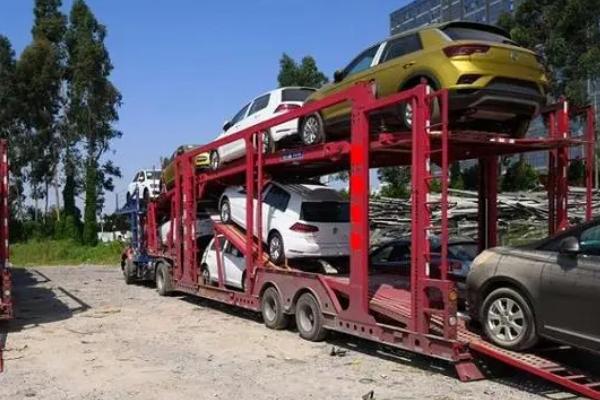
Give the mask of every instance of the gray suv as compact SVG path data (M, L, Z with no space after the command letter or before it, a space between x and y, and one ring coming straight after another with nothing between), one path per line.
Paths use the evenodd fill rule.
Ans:
M523 350L533 347L541 337L598 353L600 352L600 314L597 307L600 302L600 218L590 222L577 226L552 237L530 245L515 247L500 247L487 250L474 259L467 279L468 309L472 319L481 323L484 334L494 343L509 350Z

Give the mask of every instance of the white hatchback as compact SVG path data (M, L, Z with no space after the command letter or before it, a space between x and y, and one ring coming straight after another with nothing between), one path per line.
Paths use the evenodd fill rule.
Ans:
M220 252L223 269L223 279L225 285L241 289L244 289L245 269L246 265L244 256L242 252L234 246L222 236L218 236L220 247ZM218 282L218 268L216 246L214 237L209 243L203 254L201 262L201 270L203 282L206 285L213 284Z
M228 136L290 110L300 108L308 96L313 93L316 89L301 87L285 87L271 91L256 98L245 106L229 121L224 124L222 132L217 139ZM283 146L286 141L297 139L298 129L298 120L296 119L276 126L270 129L264 140L265 152L272 152L279 146ZM244 156L246 152L245 140L237 140L220 147L210 155L210 165L213 170L218 169L223 163L235 160Z
M321 258L349 256L349 203L334 189L318 184L282 184L271 181L264 189L262 195L262 219L263 223L262 240L267 245L270 261L281 266L286 259L301 258ZM245 229L246 223L246 192L244 188L236 187L228 187L219 201L220 216L223 223L234 223ZM256 210L256 199L253 204Z

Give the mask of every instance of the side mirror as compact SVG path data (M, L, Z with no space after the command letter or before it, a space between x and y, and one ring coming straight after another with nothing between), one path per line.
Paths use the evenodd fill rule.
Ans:
M231 121L226 121L223 125L223 131L225 131L229 130L232 126L232 125Z
M334 83L338 83L342 81L344 79L344 75L343 71L339 70L336 70L334 73Z
M573 237L574 236L570 236L565 238L560 242L559 251L560 254L571 255L575 255L579 253L580 251L580 244L577 238Z

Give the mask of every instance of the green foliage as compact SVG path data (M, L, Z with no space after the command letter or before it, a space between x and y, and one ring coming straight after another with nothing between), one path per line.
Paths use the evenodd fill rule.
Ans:
M455 189L461 190L465 189L465 185L461 167L459 162L455 162L451 164L450 171L450 185L449 183L450 188Z
M109 79L113 67L107 50L104 43L107 34L106 27L99 23L84 0L75 0L70 13L70 25L65 37L68 56L67 79L68 105L66 113L69 131L79 133L81 141L85 143L85 175L84 184L86 197L85 202L83 236L83 243L94 245L97 241L97 212L102 203L102 192L105 187L110 187L111 183L106 177L119 170L110 165L99 172L100 159L110 148L111 141L122 135L112 124L118 120L118 108L121 102L121 94Z
M535 189L539 184L539 178L535 169L522 158L512 163L508 168L503 178L501 186L503 191L519 191Z
M90 264L111 265L117 265L119 261L124 245L118 242L102 243L95 246L84 246L77 242L68 240L32 240L25 243L20 243L12 245L11 250L11 261L16 267L29 266L72 265Z
M309 56L305 56L301 61L299 66L296 61L288 55L284 53L280 61L280 71L278 75L278 82L280 87L295 86L299 86L319 88L328 82L328 78L319 70L313 57Z
M527 47L535 50L542 55L545 64L551 76L551 88L555 97L565 94L570 101L577 105L583 105L588 101L586 86L588 79L597 80L600 76L600 13L596 12L600 7L600 2L596 0L524 0L518 7L514 17L505 16L501 17L501 25L509 29L514 40Z
M569 184L577 186L585 186L585 164L583 160L578 158L570 162L567 174Z
M384 197L399 198L408 198L410 195L410 188L409 188L411 176L409 167L386 167L378 170L378 175L381 182L381 186L380 195Z

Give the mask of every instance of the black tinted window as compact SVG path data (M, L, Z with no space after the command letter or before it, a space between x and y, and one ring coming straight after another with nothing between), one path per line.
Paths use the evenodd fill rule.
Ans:
M267 204L282 211L286 211L291 196L287 192L280 188L276 186L272 186L268 193L266 195L264 201Z
M379 44L367 50L361 54L356 58L348 65L344 71L344 75L348 76L364 71L370 67L379 47Z
M470 40L485 41L499 43L508 43L513 45L517 45L509 37L502 35L498 33L489 31L472 28L461 27L453 26L449 26L443 29L443 31L447 36L456 41L461 40Z
M302 88L304 89L286 89L282 91L282 102L304 102L308 96L315 92L311 89Z
M245 117L245 115L250 105L251 104L248 104L245 106L232 118L231 123L232 125L238 122Z
M349 203L345 202L330 202L303 202L301 206L301 219L307 222L349 222Z
M267 107L267 106L269 102L270 96L271 95L267 94L256 99L253 103L248 114L249 115L251 115Z
M600 255L600 226L596 225L598 226L591 227L582 232L580 239L580 244L581 250L584 254L593 255Z
M388 42L384 51L382 62L385 62L417 51L422 49L420 40L419 35L415 34L392 40Z

